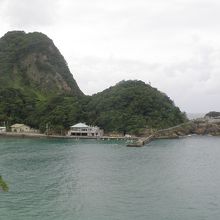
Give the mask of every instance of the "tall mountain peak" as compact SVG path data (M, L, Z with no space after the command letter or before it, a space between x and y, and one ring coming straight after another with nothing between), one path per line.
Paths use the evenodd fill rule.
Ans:
M2 83L3 87L7 87L25 90L29 90L33 92L44 96L58 94L62 94L78 96L83 94L79 88L71 73L65 60L51 39L44 34L39 32L27 33L23 31L10 31L0 38L0 80Z

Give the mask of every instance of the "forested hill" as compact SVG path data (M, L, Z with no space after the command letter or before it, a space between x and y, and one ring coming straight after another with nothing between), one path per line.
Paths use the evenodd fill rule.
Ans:
M164 128L176 125L181 123L186 120L185 114L181 113L180 109L174 105L173 101L165 94L161 92L147 84L141 81L133 80L127 81L122 81L112 87L92 96L89 102L87 107L88 111L88 120L91 120L93 123L105 128L110 131L119 131L124 133L131 132L137 132L141 128Z
M0 40L0 121L0 126L4 124L5 121L8 126L14 123L24 123L34 128L39 128L43 131L45 130L45 126L48 122L52 129L56 132L68 127L71 124L78 121L79 114L75 112L80 108L77 100L84 96L73 77L64 58L54 44L52 40L45 35L37 32L31 33L26 33L22 31L12 31L5 34Z
M52 40L45 35L37 32L31 33L26 33L22 31L12 31L5 34L0 40L0 76L1 88L10 88L21 89L22 91L32 93L33 95L46 96L53 94L60 94L83 95L69 70L66 62L61 54L54 44Z
M45 35L37 32L27 34L22 31L12 31L4 35L0 40L0 127L5 121L8 126L15 123L24 123L34 128L38 128L44 133L47 124L53 133L61 133L66 130L72 125L79 122L85 122L92 125L98 125L106 131L114 131L122 133L138 133L140 130L148 128L163 128L176 125L186 120L185 116L174 104L169 97L144 82L138 81L123 81L112 87L92 96L85 96L81 91L69 70L67 63L54 44L52 40Z

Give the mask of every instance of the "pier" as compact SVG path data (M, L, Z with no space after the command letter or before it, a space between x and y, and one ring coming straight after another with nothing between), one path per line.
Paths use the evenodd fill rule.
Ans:
M129 144L127 144L127 147L141 147L148 143L150 143L154 138L154 134L151 135L146 137L144 137L140 138L133 143Z

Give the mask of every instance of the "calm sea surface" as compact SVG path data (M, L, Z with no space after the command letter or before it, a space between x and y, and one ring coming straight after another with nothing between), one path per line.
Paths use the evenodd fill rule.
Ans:
M8 183L11 190L7 193L0 192L0 220L101 220L205 220L209 219L214 220L220 219L220 137L200 137L196 136L177 140L165 140L155 141L142 148L127 148L124 142L100 141L87 140L83 141L69 140L27 139L0 138L0 173Z

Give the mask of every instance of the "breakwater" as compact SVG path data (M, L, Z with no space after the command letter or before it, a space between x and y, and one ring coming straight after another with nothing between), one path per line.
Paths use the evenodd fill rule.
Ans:
M158 130L149 135L145 137L141 137L137 140L136 140L131 144L126 145L130 147L141 147L155 139L170 139L182 137L195 134L196 135L205 135L220 136L220 121L218 120L202 118L200 119L191 120L185 123L180 124L176 126L164 129Z

